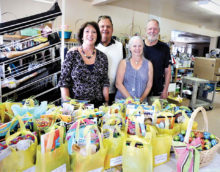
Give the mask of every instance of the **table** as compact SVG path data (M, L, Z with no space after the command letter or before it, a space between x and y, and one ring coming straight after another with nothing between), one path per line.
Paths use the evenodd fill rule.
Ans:
M175 155L176 154L172 153L169 155L171 156L170 161L162 165L158 166L154 168L154 172L176 172L176 162ZM210 163L208 166L203 167L199 169L199 172L220 172L220 154L218 153L217 153L214 158Z

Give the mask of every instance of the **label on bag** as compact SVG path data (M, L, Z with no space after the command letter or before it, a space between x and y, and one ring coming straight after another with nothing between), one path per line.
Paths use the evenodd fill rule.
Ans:
M66 172L66 164L64 164L55 169L50 172Z
M122 164L122 156L117 156L119 157L111 158L110 161L110 167L116 166Z
M36 170L36 166L33 166L23 171L24 172L35 172Z
M89 172L101 172L103 168L103 167L100 168L88 171Z
M159 164L164 162L167 161L167 153L163 154L155 156L155 164Z

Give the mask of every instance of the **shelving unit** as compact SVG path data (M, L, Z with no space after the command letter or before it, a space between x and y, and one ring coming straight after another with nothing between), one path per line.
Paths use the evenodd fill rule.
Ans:
M1 87L0 90L0 101L3 102L7 100L20 101L27 98L32 97L40 101L46 100L49 102L54 102L59 101L60 97L60 92L57 85L61 70L61 60L60 51L61 43L57 32L48 33L48 40L45 42L40 42L36 41L41 35L35 37L31 37L19 35L11 35L7 33L3 37L3 43L5 40L5 44L0 45L0 50L1 56L4 55L5 57L1 59L0 66L1 71L0 74L1 77L0 82ZM57 3L54 5L56 10L52 9L52 13L56 16L61 15L61 13ZM39 23L44 24L40 16L37 20L36 25L39 25ZM9 54L11 52L17 54L11 58ZM13 32L21 29L18 28L13 28ZM19 26L25 28L29 28L28 23L27 26ZM0 31L3 33L6 31L2 30ZM48 22L49 18L44 21ZM19 46L21 49L16 50ZM33 22L30 26L34 26ZM55 16L51 19L54 20ZM1 25L5 25L2 22ZM10 25L6 27L11 27ZM45 15L43 18L45 19ZM38 16L38 15L32 17Z
M182 92L184 85L191 85L193 87L192 96L191 101L190 99L190 104L189 106L193 109L198 108L196 107L202 106L207 109L210 110L213 108L213 103L215 95L216 86L217 82L207 80L194 77L183 77L182 80L181 90L181 94L180 94L182 97ZM213 91L211 99L207 99L209 98L203 96L204 86L204 85L208 83L213 83L214 85L214 91Z
M192 70L193 72L193 68L187 67L177 67L179 68L175 68L174 81L175 82L177 82L178 75L178 71L181 70Z

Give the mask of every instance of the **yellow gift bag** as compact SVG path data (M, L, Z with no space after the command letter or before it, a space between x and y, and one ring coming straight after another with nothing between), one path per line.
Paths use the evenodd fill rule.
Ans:
M187 130L188 122L189 124L189 119L190 119L184 111L182 111L182 115L184 116L185 120L184 120L182 124L181 122L181 130ZM198 124L196 121L193 121L192 131L193 130L197 130Z
M109 137L104 139L103 142L105 148L107 148L107 154L105 160L104 168L107 169L111 168L112 167L117 166L122 164L122 151L123 143L125 138L125 134L122 132L121 132L120 128L116 125L113 130L109 129L107 129L103 130L109 132L110 136ZM115 131L117 132L114 132Z
M126 139L123 145L122 158L122 164L123 172L152 172L153 170L152 153L151 134L149 133L146 134L147 139L145 138L140 138L136 136L131 137Z
M75 151L71 156L71 170L72 168L74 172L86 172L94 170L94 171L99 172L103 171L104 169L104 162L107 150L107 149L104 148L102 139L101 134L98 129L96 125L88 125L90 126L86 126L84 130L84 136L88 136L85 138L86 140L85 146L82 147L81 146L79 151ZM94 148L94 144L91 143L92 139L92 135L95 130L97 135L98 135L99 145L100 146L97 146L96 150L92 149ZM79 133L77 135L77 131L78 133L79 131L77 128L76 132L76 139L79 143ZM97 149L98 147L98 151Z
M0 171L23 171L28 169L34 166L35 164L36 155L37 139L35 135L29 131L25 129L25 127L21 117L17 116L13 121L12 120L11 127L15 121L18 120L20 125L20 130L14 134L12 135L11 136L9 131L7 134L6 139L6 144L10 146L7 147L10 149L9 155L4 158L5 159L0 160ZM11 141L19 136L24 136L26 135L30 135L34 137L34 142L25 150L21 150L17 151L16 149L9 145Z
M49 128L48 129L46 134L41 136L41 143L42 144L37 147L37 156L36 167L36 171L44 172L51 171L69 171L70 163L67 147L67 143L63 143L64 133L64 129L62 126L58 126L56 123ZM42 145L44 145L43 147L42 149Z
M172 141L172 136L167 134L158 134L156 137L152 138L152 142L153 156L153 163L154 167L165 163L169 161L170 159L170 152Z
M47 152L43 153L41 152L41 148L40 144L37 148L37 158L36 167L36 171L43 172L49 172L54 170L55 171L69 171L69 166L70 160L69 162L69 157L67 149L67 144L61 144L61 146L60 147L55 149L55 150L51 152Z

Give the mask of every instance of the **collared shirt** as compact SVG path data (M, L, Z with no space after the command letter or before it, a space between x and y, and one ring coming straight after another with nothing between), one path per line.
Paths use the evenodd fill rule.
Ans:
M126 51L124 46L122 46L123 58L124 60L126 57ZM113 44L115 44L115 41L112 37L110 43L105 47L107 47ZM102 42L100 43L104 46Z

